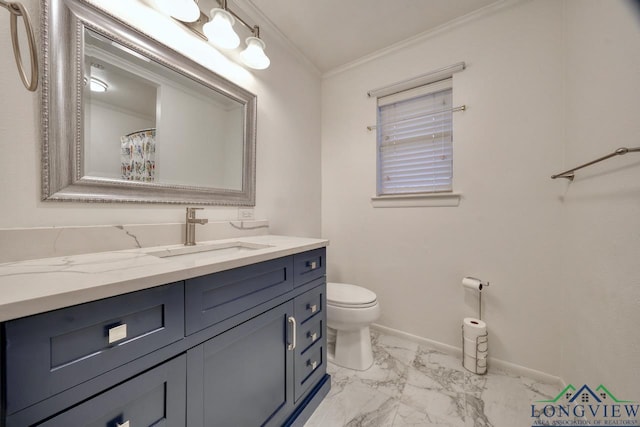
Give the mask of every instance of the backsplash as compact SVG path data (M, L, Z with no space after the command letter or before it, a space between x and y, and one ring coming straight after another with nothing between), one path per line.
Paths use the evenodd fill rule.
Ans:
M185 223L166 223L160 224L88 226L70 227L52 227L12 229L0 229L0 263L32 259L55 257L79 254L148 247L183 243L185 238ZM212 221L205 225L197 225L196 233L197 241L202 241L268 234L269 224L267 220L253 220L249 221Z

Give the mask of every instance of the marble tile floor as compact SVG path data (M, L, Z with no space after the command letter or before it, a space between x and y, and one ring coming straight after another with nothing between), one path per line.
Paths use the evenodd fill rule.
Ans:
M379 427L434 426L495 427L508 427L531 426L530 407L533 401L554 398L560 390L560 385L542 383L532 379L503 372L491 367L486 375L476 375L463 368L459 358L440 352L423 344L372 330L372 342L374 353L374 364L369 370L361 372L339 367L329 362L328 371L332 376L332 390L307 422L304 427L345 427L368 426Z

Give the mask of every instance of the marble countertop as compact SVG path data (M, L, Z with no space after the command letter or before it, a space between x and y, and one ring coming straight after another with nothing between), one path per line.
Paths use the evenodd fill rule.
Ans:
M198 241L198 245L233 242L244 242L268 247L231 253L214 254L210 257L200 255L196 257L180 256L161 258L148 254L168 247L133 249L4 263L0 265L0 321L5 321L29 315L170 283L298 253L327 246L329 240L271 235L262 235L203 242ZM173 245L168 248L176 248L182 245Z

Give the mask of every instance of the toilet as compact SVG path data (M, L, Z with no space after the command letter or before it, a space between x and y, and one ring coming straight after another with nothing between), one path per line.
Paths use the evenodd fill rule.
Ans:
M375 293L365 288L351 284L328 282L327 290L328 359L337 365L356 370L365 370L372 366L373 358L369 326L380 317L380 307Z

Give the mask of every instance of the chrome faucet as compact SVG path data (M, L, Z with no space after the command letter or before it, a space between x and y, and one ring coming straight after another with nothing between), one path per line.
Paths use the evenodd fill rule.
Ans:
M208 223L208 219L200 219L196 218L196 210L202 210L203 208L186 207L186 224L185 246L192 246L196 244L195 239L195 224L201 224L203 225Z

